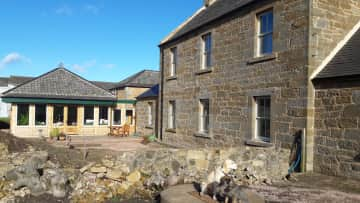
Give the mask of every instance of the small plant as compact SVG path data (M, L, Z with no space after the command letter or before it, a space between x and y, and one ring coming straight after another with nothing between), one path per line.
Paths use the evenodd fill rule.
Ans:
M28 116L24 115L21 115L19 121L19 123L17 124L22 125L28 125L29 124L29 120Z
M145 135L147 136L143 136L143 141L142 142L143 144L147 144L155 141L156 140L156 136L154 135Z

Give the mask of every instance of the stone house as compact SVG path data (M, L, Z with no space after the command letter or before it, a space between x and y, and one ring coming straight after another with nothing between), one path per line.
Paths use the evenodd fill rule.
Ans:
M161 77L159 99L159 137L166 143L185 147L208 146L238 146L245 145L252 146L289 148L297 132L301 131L303 136L302 169L307 171L320 170L319 160L327 161L322 157L317 157L314 163L314 151L319 153L317 133L323 131L317 127L320 117L316 118L320 112L318 98L322 91L333 91L331 90L316 90L312 80L329 62L340 49L359 28L360 12L360 2L349 0L336 1L331 0L205 0L202 7L164 39L160 44ZM347 123L358 127L358 116ZM357 146L354 151L360 151L353 139L351 143ZM338 150L339 154L348 152ZM353 99L349 105L355 105ZM350 158L355 153L348 153ZM355 176L349 173L345 176Z
M13 88L3 93L2 100L11 104L10 123L10 130L12 134L22 137L48 136L54 128L58 128L63 132L70 135L107 135L110 131L110 126L121 126L127 123L131 125L131 129L130 133L134 133L135 129L135 102L134 98L148 89L143 84L149 85L153 80L152 75L155 79L157 74L145 74L149 71L143 71L135 77L128 78L118 83L98 82L91 82L77 75L62 67L60 67ZM155 81L153 85L159 81Z
M157 135L158 131L158 117L159 113L158 108L159 107L158 103L159 85L155 85L147 91L137 97L136 98L137 102L136 103L136 131L138 134L142 136L147 135Z

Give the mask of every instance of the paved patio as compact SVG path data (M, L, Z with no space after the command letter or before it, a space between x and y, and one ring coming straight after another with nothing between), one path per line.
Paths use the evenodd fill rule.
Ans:
M104 149L118 151L128 151L143 150L152 148L153 144L147 145L142 144L141 141L144 140L140 137L122 137L102 136L70 136L71 138L70 144L68 141L57 141L53 143L54 146L61 147L69 147L69 144L73 146L76 148L81 149L85 147L89 149Z

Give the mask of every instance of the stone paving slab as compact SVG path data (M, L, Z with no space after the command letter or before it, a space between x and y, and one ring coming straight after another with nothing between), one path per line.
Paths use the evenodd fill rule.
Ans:
M189 194L190 192L194 192L196 191L193 185L191 184L186 184L182 185L176 185L178 186L171 187L166 190L165 190L160 194L161 198L161 203L202 203L204 202L196 198Z

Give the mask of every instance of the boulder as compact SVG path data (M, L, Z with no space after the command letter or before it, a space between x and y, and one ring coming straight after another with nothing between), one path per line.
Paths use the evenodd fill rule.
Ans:
M92 162L86 165L80 169L80 172L83 173L89 170L95 163Z
M110 160L106 159L104 159L103 158L102 163L105 167L110 168L114 166L114 162Z
M0 157L8 155L8 146L6 145L4 144L6 143L0 143Z
M50 178L50 185L49 190L53 195L54 197L61 198L65 197L67 193L69 184L68 179L64 172L62 170L58 169L55 169L56 173Z
M166 180L160 173L159 170L158 172L150 177L145 183L146 186L150 188L153 187L158 188L156 189L163 188L165 186Z
M113 170L108 171L106 175L107 178L112 179L119 179L123 176L123 172L122 171L117 169L113 169Z
M126 177L127 181L132 182L130 183L134 183L140 181L141 177L141 173L139 171L135 171L133 172Z

